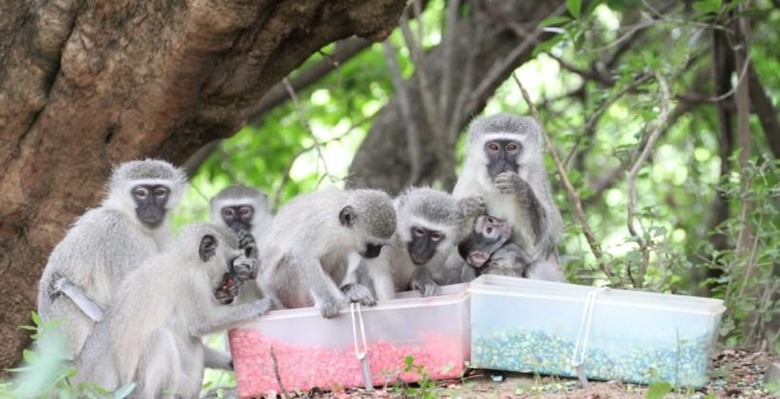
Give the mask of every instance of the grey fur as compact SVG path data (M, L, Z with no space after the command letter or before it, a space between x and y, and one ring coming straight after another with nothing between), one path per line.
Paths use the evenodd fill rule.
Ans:
M65 297L53 295L55 276L65 277L79 288L101 308L105 308L111 301L114 293L126 275L148 258L159 253L167 245L171 235L169 229L170 211L166 214L164 222L157 229L149 229L136 219L135 206L130 194L131 188L140 182L152 180L168 185L171 195L166 207L169 211L177 205L186 186L186 178L183 170L164 161L147 159L142 161L133 161L121 164L114 171L107 186L108 190L100 207L90 210L77 220L50 255L39 284L38 303L38 312L44 322L56 319L62 320L61 328L67 338L67 355L72 358L78 354L93 326L93 321L83 313L77 304Z
M201 335L225 329L232 324L264 314L270 309L270 301L262 300L236 306L223 305L216 300L213 292L221 283L223 276L232 266L231 261L241 254L231 231L212 225L198 224L186 227L169 250L149 258L140 266L128 274L114 296L103 320L97 323L76 360L77 375L72 379L73 383L88 382L112 390L133 382L137 385L132 397L147 398L166 396L196 397L203 379L204 350L200 340ZM216 237L216 255L204 262L199 255L199 246L204 236Z
M425 296L436 295L439 291L438 277L443 271L445 260L458 240L462 226L467 218L464 214L462 204L449 194L429 188L409 188L395 200L395 204L398 217L398 225L390 245L382 250L380 256L374 259L364 259L356 266L354 271L359 283L371 287L377 300L384 301L392 298L394 293L411 289L419 290ZM418 266L411 259L407 245L412 240L410 231L414 227L422 227L441 232L445 236L436 248L436 252L430 260Z
M250 235L245 235L242 241L247 242L254 238L254 242L249 245L254 245L257 250L253 252L253 256L259 257L259 246L263 241L272 223L274 217L269 208L268 196L259 189L237 183L222 190L210 200L211 217L212 223L221 226L228 227L221 215L222 208L229 205L251 205L254 209L254 216L252 220ZM245 303L262 297L262 291L255 280L242 285L239 302ZM242 243L242 247L247 244Z
M510 222L514 232L513 241L531 259L531 263L540 263L540 267L555 267L560 274L556 245L562 230L562 221L560 213L554 203L553 196L544 165L541 131L536 121L531 118L508 114L499 114L480 118L473 121L469 129L469 146L461 175L453 191L453 195L457 198L476 196L484 198L487 213ZM519 168L517 173L508 171L500 174L493 180L487 172L487 158L483 145L493 138L513 139L521 143L522 150L519 154L517 161Z
M367 244L387 244L396 228L396 216L392 201L386 193L376 190L346 190L331 189L301 195L288 202L277 214L265 239L261 246L262 262L259 280L264 293L272 300L277 307L290 308L317 306L324 317L331 318L337 315L341 306L347 303L347 298L339 287L346 273L349 254L355 252L363 254L367 252ZM346 207L351 207L355 216L351 227L341 224L339 214Z

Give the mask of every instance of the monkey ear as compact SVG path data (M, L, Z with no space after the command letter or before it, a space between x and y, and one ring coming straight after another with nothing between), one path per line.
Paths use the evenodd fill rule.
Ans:
M342 226L352 227L354 223L357 216L355 211L353 207L348 205L341 209L339 216L339 220Z
M200 258L205 262L209 261L212 257L216 254L217 242L216 238L212 235L207 235L203 236L200 243L199 252Z

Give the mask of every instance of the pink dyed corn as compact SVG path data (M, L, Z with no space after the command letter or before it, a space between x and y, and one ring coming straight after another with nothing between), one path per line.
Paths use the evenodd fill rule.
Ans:
M240 398L266 395L270 392L281 392L273 368L271 352L273 348L282 382L288 392L309 390L316 387L326 390L337 390L349 387L364 387L364 381L360 361L356 359L353 346L334 347L292 344L264 337L258 330L237 328L230 331L229 335ZM416 371L404 372L405 356L412 356L416 365L423 365L430 379L459 378L465 370L461 336L430 333L421 335L423 341L403 344L382 340L368 343L368 357L373 385L391 384L399 380L413 383L421 377Z

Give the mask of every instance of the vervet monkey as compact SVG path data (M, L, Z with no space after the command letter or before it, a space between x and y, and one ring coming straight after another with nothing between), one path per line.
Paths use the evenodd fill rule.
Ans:
M244 231L249 232L258 243L262 242L274 218L270 211L267 195L259 190L245 185L233 185L222 190L210 200L210 207L212 215L212 222L218 225L229 227L235 232ZM252 251L256 246L246 255L258 257L256 251Z
M103 309L108 305L124 277L148 258L161 252L171 238L169 226L170 212L179 202L187 184L185 172L165 161L148 159L123 163L114 169L106 188L106 195L100 207L90 210L78 219L50 255L39 284L38 303L38 312L43 322L60 319L62 330L67 338L67 354L71 359L78 354L94 323L75 300L54 294L55 276L62 276L81 288L86 295Z
M222 190L210 200L210 207L213 221L216 225L228 227L240 235L240 247L246 251L247 256L258 258L258 246L264 239L273 219L273 215L270 211L268 198L266 194L255 188L240 184L230 186ZM252 281L242 286L240 301L245 302L262 297L262 293L256 282Z
M259 279L262 290L273 302L276 307L289 308L317 306L324 318L332 318L338 315L339 307L347 303L348 299L338 286L343 280L347 269L348 255L353 251L366 258L373 258L379 255L382 247L389 242L396 228L396 216L391 199L386 193L376 190L345 190L331 189L301 195L288 202L276 215L260 251L263 257ZM350 296L349 301L366 300ZM358 290L363 294L369 294L368 289Z
M521 247L511 240L512 232L511 228L507 222L487 215L477 218L472 235L458 246L459 253L466 263L475 270L475 275L487 274L500 275L550 281L567 282L558 265L548 261L533 261L524 251Z
M113 390L132 382L137 383L133 396L140 398L153 398L165 396L186 397L197 397L203 378L204 352L200 336L227 328L233 324L265 314L271 309L270 301L266 299L233 306L223 304L214 294L223 287L225 274L236 274L234 260L243 254L233 232L214 225L196 224L184 228L170 250L149 258L135 270L127 275L106 311L105 318L95 325L75 363L78 372L72 381L76 383L91 383Z
M355 277L359 283L372 289L378 300L391 299L396 292L412 289L419 290L423 296L431 296L439 293L438 279L448 255L460 239L463 224L472 216L473 209L480 211L481 200L477 198L459 201L447 193L427 188L410 188L396 199L395 204L398 222L391 244L375 259L364 259L357 269Z
M530 258L532 263L539 262L541 266L558 264L556 245L562 229L561 215L555 205L543 162L543 141L540 128L534 119L508 114L500 114L476 119L470 124L468 148L461 175L453 190L455 198L478 196L484 199L488 215L508 221L513 231L513 240Z

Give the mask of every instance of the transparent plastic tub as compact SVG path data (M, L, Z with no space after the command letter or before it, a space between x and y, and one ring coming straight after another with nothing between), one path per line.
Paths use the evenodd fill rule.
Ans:
M316 387L325 390L338 390L349 387L365 387L363 367L354 352L364 350L358 317L355 313L355 335L350 308L346 307L335 319L324 319L317 308L306 308L275 311L254 321L236 326L228 332L240 398L263 396L282 392L278 379L287 392L304 392ZM469 310L467 284L442 287L442 296L422 298L416 293L402 293L399 298L381 303L374 307L362 307L361 313L365 334L366 361L372 385L379 386L403 381L416 382L424 375L432 379L458 378L464 373L465 361L469 359ZM416 368L410 371L405 371L408 356ZM424 371L418 370L415 366L424 366Z
M590 379L613 380L641 383L666 381L677 386L701 387L706 383L709 359L724 307L721 300L688 296L610 289L498 276L484 275L473 281L469 289L471 296L471 367L576 377L574 364L582 362L585 375Z

